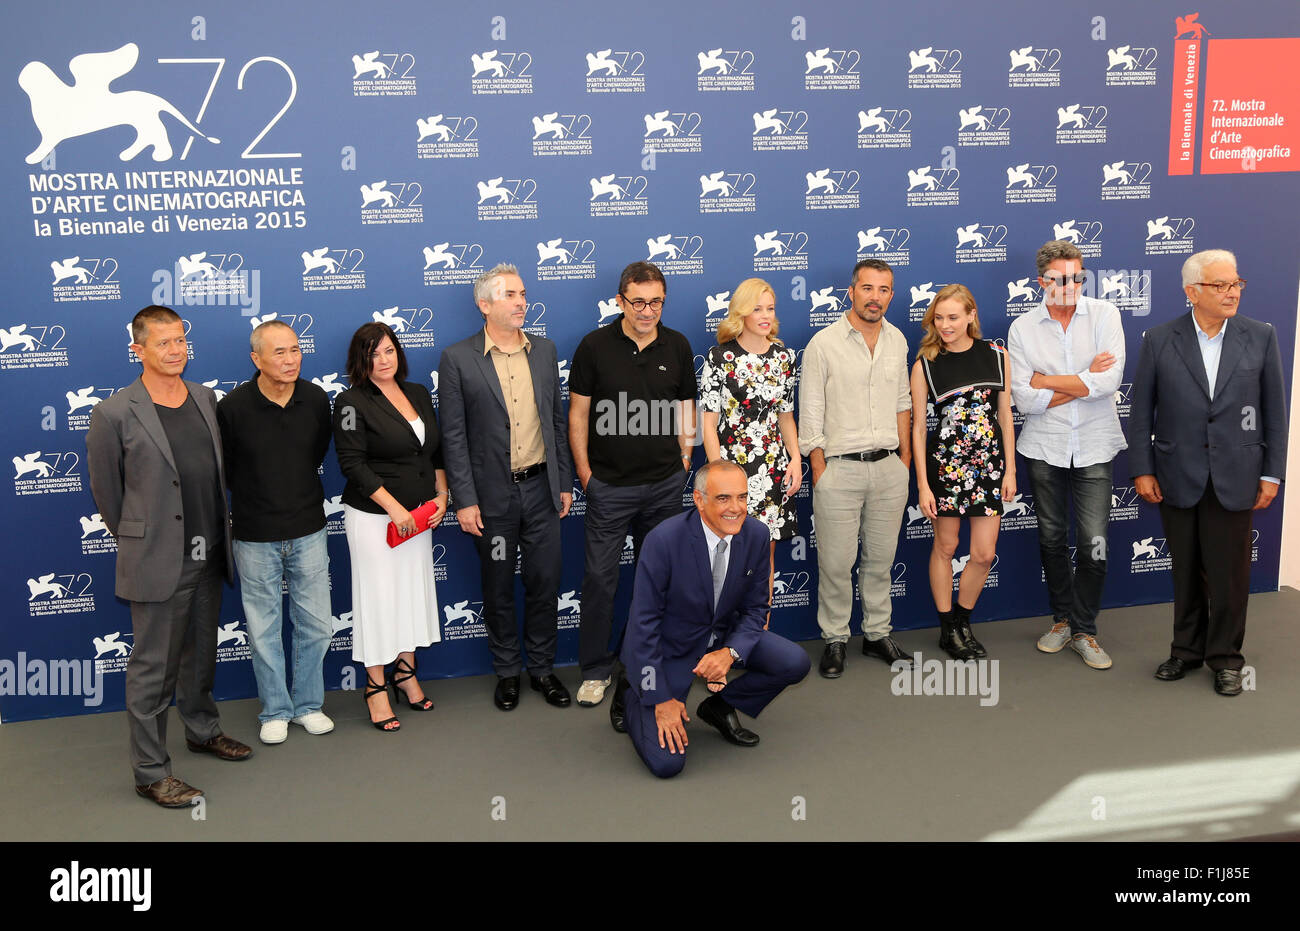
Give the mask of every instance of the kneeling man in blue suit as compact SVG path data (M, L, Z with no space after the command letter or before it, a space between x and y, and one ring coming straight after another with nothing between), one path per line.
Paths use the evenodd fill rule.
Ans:
M687 743L685 700L696 675L704 679L713 694L699 705L696 715L737 746L756 746L759 736L739 725L737 710L755 718L783 689L804 679L811 665L804 649L763 627L769 604L768 583L770 533L763 523L747 516L747 479L744 470L734 463L720 460L708 463L697 472L694 490L696 509L664 521L646 536L638 565L621 658L629 678L619 684L626 692L626 728L640 757L654 775L667 779L683 770ZM735 663L746 671L728 684L727 674Z

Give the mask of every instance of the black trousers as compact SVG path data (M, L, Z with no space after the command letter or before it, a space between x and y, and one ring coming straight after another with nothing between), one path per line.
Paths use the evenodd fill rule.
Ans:
M1209 480L1200 501L1191 508L1177 508L1162 502L1160 513L1171 557L1174 595L1174 634L1170 655L1188 662L1203 662L1213 670L1242 668L1244 660L1240 650L1243 644L1250 582L1252 510L1227 511L1220 503Z
M613 609L626 537L632 535L634 553L639 554L641 544L647 533L664 520L682 511L686 473L683 469L656 483L632 486L616 486L605 483L592 476L587 485L587 507L585 517L585 569L581 596L582 606L579 652L582 679L587 680L611 677L622 641L626 616L615 626Z
M522 554L521 573L524 591L523 647L529 672L538 677L552 674L557 642L557 595L562 563L560 519L552 500L546 471L511 486L505 500L492 502L493 515L489 516L481 504L482 536L474 538L480 559L485 622L495 672L499 677L518 676L523 665L515 611L515 569L517 557Z

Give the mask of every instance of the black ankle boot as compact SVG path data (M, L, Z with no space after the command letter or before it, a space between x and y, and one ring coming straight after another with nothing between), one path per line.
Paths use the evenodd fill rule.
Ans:
M972 660L976 658L973 651L959 633L954 618L954 611L950 610L945 612L938 612L941 630L939 646L952 657L960 661Z
M954 601L952 613L954 625L960 638L965 642L976 658L985 658L988 654L984 646L974 637L970 624L970 617L971 609L965 607Z

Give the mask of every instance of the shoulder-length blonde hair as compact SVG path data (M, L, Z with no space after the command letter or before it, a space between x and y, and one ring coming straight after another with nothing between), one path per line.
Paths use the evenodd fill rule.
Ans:
M726 318L720 323L717 332L718 345L724 344L738 337L744 328L744 319L753 312L760 297L765 293L771 293L775 304L775 292L771 285L761 278L754 277L742 281L733 291ZM769 341L778 345L784 345L777 337L779 323L774 313L771 329L768 334Z
M981 339L981 333L976 302L970 290L962 284L954 283L942 288L929 305L922 322L923 333L917 356L932 362L943 349L943 342L934 324L935 311L938 304L949 299L956 299L974 314L966 329L972 339Z

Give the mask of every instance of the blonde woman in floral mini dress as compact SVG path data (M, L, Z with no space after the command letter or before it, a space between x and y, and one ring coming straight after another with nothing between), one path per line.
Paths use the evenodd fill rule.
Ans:
M798 449L794 409L796 370L795 353L777 338L778 324L775 312L775 293L763 279L751 278L740 283L734 290L727 314L717 330L718 344L709 350L700 380L699 408L703 444L708 460L725 459L743 466L748 477L748 512L767 525L773 538L769 575L769 594L774 567L775 542L796 536L798 529L793 499L802 484L802 462Z
M917 467L918 503L922 513L934 523L934 540L929 567L930 583L941 626L940 647L958 660L982 658L988 653L971 632L970 617L994 558L1004 500L1016 496L1014 436L1009 390L1009 363L1005 349L981 338L977 310L972 293L962 284L949 284L935 296L922 321L923 336L911 377L913 408L913 449L925 451L925 463ZM970 551L963 564L957 597L953 598L954 559L963 517L970 520ZM932 404L938 427L927 432L927 404Z

